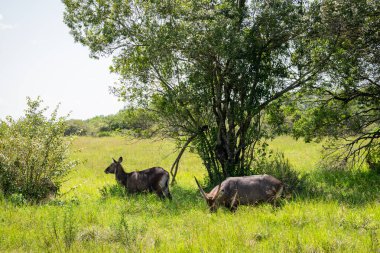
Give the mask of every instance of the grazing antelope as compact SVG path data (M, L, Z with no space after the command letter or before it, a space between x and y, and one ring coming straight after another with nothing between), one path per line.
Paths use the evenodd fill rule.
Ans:
M123 186L131 193L144 192L144 191L155 192L161 199L165 199L165 197L172 199L169 189L168 185L169 179L169 173L161 167L155 167L140 171L130 172L132 173L126 173L123 168L121 164L123 160L121 156L117 162L114 158L112 164L105 169L105 174L115 174L116 181Z
M258 175L239 177L230 177L225 180L215 187L208 193L204 192L197 179L195 179L201 194L206 201L209 207L211 212L215 212L219 206L223 205L232 211L236 210L238 205L254 205L261 202L268 202L274 204L277 198L279 198L283 190L283 183L272 176L264 174L265 175Z

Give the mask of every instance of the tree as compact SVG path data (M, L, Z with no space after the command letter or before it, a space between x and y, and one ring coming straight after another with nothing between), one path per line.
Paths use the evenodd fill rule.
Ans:
M159 113L164 131L186 146L191 143L192 147L202 158L211 181L218 181L220 177L247 175L255 158L255 148L266 135L262 128L262 121L265 110L272 102L314 80L330 57L325 53L323 39L313 40L321 31L317 30L315 16L319 9L318 3L312 4L307 1L282 1L278 0L244 1L207 1L203 0L171 1L154 1L88 0L84 1L64 0L66 7L64 19L76 41L88 46L92 57L99 57L105 55L113 55L112 71L119 74L121 78L120 85L112 89L114 93L128 101L133 101L140 106L149 104ZM317 64L312 58L322 59Z
M380 24L380 1L362 1L325 0L322 5L321 19L325 28L327 41L330 45L334 44L332 58L327 67L316 83L303 94L303 103L298 103L297 119L295 123L294 134L298 137L302 136L309 140L326 136L331 137L332 142L328 146L326 154L331 157L341 165L360 165L366 160L371 168L380 167Z
M66 118L57 116L57 107L51 114L49 118L44 116L48 108L41 108L42 101L39 97L35 100L28 98L27 103L28 107L25 111L25 115L17 121L8 116L6 120L0 122L0 191L6 195L21 194L22 198L39 201L44 199L50 195L57 193L65 177L76 164L76 162L69 159L69 147L71 143L70 139L64 137L64 133L66 126Z
M64 132L64 136L71 136L73 135L84 136L88 134L89 134L88 127L83 120L79 120L73 119L72 120L68 120L66 123L66 128Z

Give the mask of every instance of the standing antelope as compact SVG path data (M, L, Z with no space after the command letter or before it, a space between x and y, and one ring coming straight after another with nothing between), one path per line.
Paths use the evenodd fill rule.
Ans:
M116 181L123 186L131 193L143 192L145 191L154 192L162 199L166 198L172 199L169 189L168 185L169 179L169 173L161 167L153 167L145 170L128 173L125 172L121 164L123 159L121 156L117 162L114 158L112 164L105 169L105 174L115 174Z
M272 176L264 174L265 175L258 175L239 177L229 177L217 186L212 189L209 193L204 192L197 179L195 179L202 196L206 200L211 212L215 212L221 204L233 211L236 211L238 205L254 205L261 202L269 202L274 204L277 198L279 198L283 190L283 183Z

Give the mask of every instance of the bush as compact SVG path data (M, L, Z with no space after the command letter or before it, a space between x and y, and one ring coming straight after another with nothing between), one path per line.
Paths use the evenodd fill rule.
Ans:
M380 148L376 149L371 153L369 154L368 155L366 159L367 164L369 169L379 174L380 174Z
M284 184L284 191L285 195L292 193L297 192L302 190L304 180L300 176L298 172L291 168L289 161L285 158L283 153L275 153L273 156L271 153L267 156L263 156L259 159L255 161L254 166L251 170L252 174L266 174L271 175L282 181Z
M112 135L111 132L104 131L100 131L99 133L98 131L97 137L108 137Z
M68 157L68 151L71 141L64 138L65 122L66 118L57 118L57 108L52 113L50 118L46 118L44 114L48 108L40 109L42 99L33 100L28 97L27 102L28 107L25 112L25 116L18 120L14 120L9 116L6 121L1 121L0 134L0 188L6 197L14 194L18 194L29 200L41 200L57 192L62 181L65 175L75 166L75 162L70 161Z
M125 197L127 196L127 192L125 187L118 184L113 184L115 185L106 185L99 189L102 198L115 197Z
M66 123L67 126L65 128L64 135L67 136L77 135L80 136L84 136L89 134L88 126L81 120L68 120Z
M68 120L66 129L65 130L65 136L77 135L86 136L94 136L101 137L110 136L114 134L126 134L138 137L149 137L155 133L155 125L157 122L157 118L154 112L146 109L138 108L127 108L118 112L117 114L105 116L97 116L87 120Z

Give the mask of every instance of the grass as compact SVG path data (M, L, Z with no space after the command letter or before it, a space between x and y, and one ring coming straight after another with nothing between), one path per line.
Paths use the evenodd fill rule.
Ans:
M293 166L307 176L307 183L303 192L297 197L285 201L280 208L274 209L269 204L253 207L242 206L233 214L222 208L215 214L210 214L196 187L193 176L204 177L205 173L201 162L196 155L186 153L181 162L177 180L177 185L171 188L173 202L161 201L154 195L145 194L137 195L101 194L100 190L106 186L113 188L116 183L113 175L105 175L104 170L111 162L113 157L124 156L123 166L128 171L137 170L159 165L169 170L176 154L174 144L164 140L155 141L151 140L130 141L120 137L95 138L81 137L75 140L73 157L81 162L62 188L63 195L50 203L41 205L16 205L9 201L0 198L0 252L40 252L230 252L380 252L380 176L367 171L345 172L334 172L316 169L321 149L320 144L307 144L295 141L288 137L280 137L269 143L272 148L283 152Z

